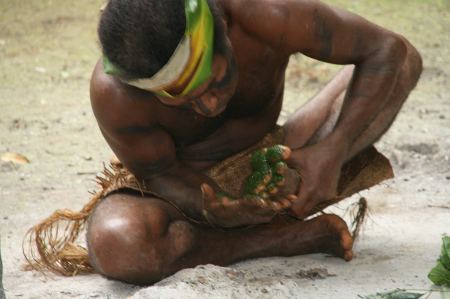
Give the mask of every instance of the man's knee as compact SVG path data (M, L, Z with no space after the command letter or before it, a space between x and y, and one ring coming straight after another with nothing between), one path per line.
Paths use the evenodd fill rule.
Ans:
M110 196L99 205L91 217L89 224L87 238L91 263L98 272L108 277L136 284L149 284L157 281L170 274L172 262L190 249L193 241L193 229L189 224L183 221L176 221L172 222L168 214L164 209L164 205L159 205L157 199L145 200L125 195L116 194Z

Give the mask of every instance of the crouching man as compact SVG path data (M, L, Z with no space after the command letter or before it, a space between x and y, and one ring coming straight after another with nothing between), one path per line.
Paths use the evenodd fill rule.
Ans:
M343 186L343 166L358 167L351 162L374 149L370 146L388 129L419 77L422 69L420 54L405 38L349 12L313 0L110 0L102 14L98 30L104 57L96 65L91 82L92 107L102 133L119 160L115 163L130 173L123 178L134 177L140 188L127 188L126 184L109 192L90 217L87 238L91 263L98 272L110 278L138 284L151 284L183 268L209 263L225 265L245 259L269 256L288 256L319 252L330 253L348 260L352 259L352 238L344 221L335 215L323 215L306 221L302 220L335 200ZM294 113L281 128L276 125L282 107L286 68L291 55L301 53L317 60L346 66L318 94ZM267 165L265 173L256 172L255 161L244 161L254 150ZM244 162L251 166L241 174Z

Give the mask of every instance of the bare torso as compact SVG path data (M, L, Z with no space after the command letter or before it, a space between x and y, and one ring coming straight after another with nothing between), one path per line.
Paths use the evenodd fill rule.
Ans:
M304 199L295 202L297 215L303 215L316 204L334 196L341 167L346 161L378 139L391 123L406 97L417 81L421 70L420 56L408 41L399 35L375 25L358 16L318 1L304 0L215 0L223 14L227 37L237 68L238 79L233 81L233 89L225 110L216 109L217 114L199 114L197 100L203 101L199 95L192 95L193 106L168 103L151 93L122 83L119 79L105 74L100 63L96 66L91 82L91 100L94 113L105 138L121 162L137 177L144 180L157 193L175 204L192 217L201 218L203 192L200 187L209 183L217 193L221 188L200 171L225 158L254 144L274 128L282 106L285 72L291 54L300 53L325 62L344 65L355 65L355 72L348 75L343 87L325 89L329 104L318 103L292 117L286 126L285 144L295 149L289 160L291 166L302 171L304 179L298 195ZM346 95L336 123L324 138L315 144L307 145L302 134L312 135L323 122L315 115L323 115L324 120L328 112L317 113L318 109L327 110L336 97L332 89L342 92L347 88ZM231 211L228 218L237 218ZM210 93L221 91L211 88ZM224 95L227 88L221 88Z

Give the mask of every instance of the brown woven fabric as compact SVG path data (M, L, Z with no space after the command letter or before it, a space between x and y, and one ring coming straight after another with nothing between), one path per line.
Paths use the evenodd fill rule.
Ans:
M82 246L78 244L80 233L85 229L87 220L98 203L109 194L125 188L139 191L144 196L157 196L144 183L140 182L126 169L119 162L105 167L101 175L96 178L101 189L94 194L86 205L78 212L67 210L57 210L49 217L29 230L24 240L23 248L25 257L28 262L27 268L42 271L46 270L66 276L88 273L95 271L89 263L88 251ZM361 190L366 189L386 179L393 177L392 169L387 159L371 147L360 154L344 166L339 186L339 196L318 207L318 211L351 195ZM249 160L250 154L257 149L283 143L284 136L282 128L278 128L268 135L264 139L250 148L223 161L214 166L206 172L223 190L237 197L241 195L245 180L251 172Z

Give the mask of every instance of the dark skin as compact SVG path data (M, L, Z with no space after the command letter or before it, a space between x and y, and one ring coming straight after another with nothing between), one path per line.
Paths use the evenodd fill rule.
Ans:
M116 78L105 74L99 62L95 68L91 83L92 106L103 135L119 159L135 176L146 181L165 201L151 197L143 199L134 194L114 194L101 203L91 218L88 233L88 240L92 263L99 272L109 277L139 284L152 283L183 268L206 263L225 265L247 258L276 255L288 256L316 252L328 252L348 260L352 257L352 241L346 225L339 217L331 215L321 216L309 221L273 220L276 213L285 210L302 219L312 214L317 206L334 197L342 165L362 150L375 142L389 127L420 76L422 66L420 56L414 47L403 37L377 26L358 16L316 1L300 0L224 0L216 2L223 12L229 50L227 55L215 55L212 78L186 97L169 100L124 84ZM274 128L282 106L285 71L290 55L300 53L325 62L348 65L313 99L294 113L284 126L286 134L284 144L292 150L288 162L301 176L300 185L273 196L274 201L261 199L232 201L215 195L221 188L203 173L206 168L256 143ZM205 216L214 226L235 227L252 224L262 224L245 230L220 231L189 223L184 216L203 221ZM124 257L122 249L131 251Z

